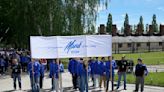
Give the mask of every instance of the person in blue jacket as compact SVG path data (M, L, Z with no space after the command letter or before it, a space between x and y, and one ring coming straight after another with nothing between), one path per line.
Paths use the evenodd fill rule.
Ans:
M100 80L101 68L101 63L98 59L98 57L95 58L94 68L92 68L92 69L94 73L95 85L94 84L95 88L98 87L99 87Z
M5 62L2 55L0 55L0 62L1 74L2 76L5 72Z
M44 77L45 67L42 63L40 59L39 61L40 65L40 81L39 82L41 90L43 87L43 81Z
M61 60L59 60L59 72L60 70L59 77L60 75L59 81L60 79L59 84L60 88L61 92L62 92L62 74L64 71L64 65L63 65Z
M103 57L101 58L100 67L100 80L99 87L102 88L102 81L104 85L104 88L106 88L106 79L105 68L106 64L105 61L105 57Z
M140 57L138 60L138 63L135 68L135 73L136 79L135 88L134 92L138 92L139 86L140 83L141 85L141 90L140 88L141 92L145 91L144 90L144 82L145 76L149 75L148 74L148 71L146 65L142 63L144 62L142 60Z
M21 62L23 72L25 72L27 67L28 59L28 57L26 57L25 53L22 53L20 56L20 64Z
M78 87L78 78L77 71L78 61L72 58L70 60L69 58L68 70L71 74L72 75L73 89L75 89L75 91Z
M39 82L40 72L40 65L38 60L36 60L32 59L32 60L28 65L28 69L27 69L30 76L30 80L31 84L32 92L39 92L40 90Z
M112 78L111 82L112 86L112 92L114 89L114 70L117 66L116 62L115 61L113 56L111 60L111 56L109 56L108 59L108 61L106 61L106 68L105 66L106 70L105 68L106 74L106 82L107 82L106 86L107 84L106 88L106 92L108 92L109 80L110 82L111 76L111 69L112 69ZM112 64L112 68L111 68L111 64Z
M79 81L79 85L80 89L79 87L80 92L85 92L83 91L88 92L88 78L90 71L91 71L90 66L88 66L86 62L88 61L83 61L82 57L79 62L78 68L77 72L78 70L78 75L80 79Z
M88 62L91 69L90 76L92 80L93 84L92 86L95 87L96 83L94 75L95 76L94 70L95 72L94 68L95 70L95 60L94 59L90 57Z
M58 78L59 80L59 66L57 60L55 59L56 60L52 60L54 61L50 63L50 78L52 78L52 91L56 90L56 92L60 91L59 90L59 85L58 80L59 82Z

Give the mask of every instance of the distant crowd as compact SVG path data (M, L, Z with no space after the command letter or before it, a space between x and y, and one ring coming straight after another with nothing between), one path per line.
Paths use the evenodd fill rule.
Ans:
M45 71L49 71L49 76L52 80L52 86L51 90L54 91L59 92L59 90L62 90L62 74L64 71L64 65L63 65L61 60L59 59L53 59L49 60L45 59L32 59L30 55L29 51L13 51L12 53L8 53L6 52L2 54L0 54L0 71L1 75L5 75L9 70L10 69L12 70L11 75L13 79L13 86L15 90L17 89L16 82L18 80L19 87L20 91L22 89L21 74L22 72L26 72L29 74L32 92L39 92L43 87L43 83L45 72ZM106 91L107 92L108 92L109 88L108 89L110 80L111 82L111 88L113 92L114 90L115 71L116 67L118 70L117 75L118 73L118 77L116 90L120 89L120 82L122 77L123 77L124 83L124 90L127 90L126 81L126 73L129 66L124 54L120 61L116 63L116 62L113 57L110 56L106 58L102 56L100 61L98 57L93 58L91 57L86 60L82 58L69 58L68 65L68 70L72 76L72 80L73 88L74 90L78 90L81 92L88 92L89 85L88 84L88 83L91 78L92 86L94 88L100 88L104 87ZM138 59L138 65L137 63L135 67L136 83L135 92L138 92L139 88L139 84L141 84L141 92L145 91L144 90L144 78L148 73L148 71L145 64L143 64L143 62L141 58Z

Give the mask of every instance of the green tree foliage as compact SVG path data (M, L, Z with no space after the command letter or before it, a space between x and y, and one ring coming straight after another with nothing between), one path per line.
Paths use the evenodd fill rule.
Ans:
M113 21L112 20L112 16L109 12L108 19L106 26L107 24L106 29L106 30L110 35L112 32L112 27Z
M104 2L103 5L107 7L109 0L0 0L0 34L1 32L0 42L2 42L7 45L11 45L14 47L24 48L28 47L29 43L29 37L32 35L40 35L44 36L59 35L80 35L85 33L85 31L89 31L90 30L94 31L95 30L93 26L96 20L97 14L97 6L98 8L101 3L99 2Z
M140 16L139 23L138 24L140 27L142 31L144 31L144 27L143 18L144 17Z
M129 18L127 12L125 16L124 27L124 34L126 34L128 29L129 23Z
M158 25L156 21L156 15L154 14L152 18L152 26L153 32L158 32Z

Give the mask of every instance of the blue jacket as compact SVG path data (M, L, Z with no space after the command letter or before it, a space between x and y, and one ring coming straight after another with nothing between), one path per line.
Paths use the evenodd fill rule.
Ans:
M40 65L38 61L34 61L36 62L31 62L28 64L28 68L27 69L30 75L31 78L33 75L32 71L33 73L34 71L34 77L39 77L40 75Z
M5 62L3 58L0 58L0 66L5 66Z
M104 62L97 61L96 60L95 65L94 73L99 75L103 75L103 74L105 71L105 67Z
M148 75L148 71L146 65L144 64L137 64L135 68L135 75L138 76Z
M44 76L45 66L41 64L40 65L40 73L43 78Z
M76 60L72 59L69 61L68 70L71 74L77 74L77 70L78 62Z
M20 56L20 62L25 63L29 62L28 61L28 58L25 56Z
M50 75L49 73L50 78L54 77L55 78L59 78L59 65L58 67L57 63L52 62L51 64L50 62Z
M95 74L95 70L93 70L97 67L95 67L95 63L96 62L92 61L89 63L90 69L91 67L91 72L90 72L92 75Z
M87 76L87 70L85 68L83 63L79 63L78 65L77 74L79 76ZM88 76L90 72L91 71L90 66L88 66Z
M105 66L106 70L105 68L106 74L106 76L110 76L110 66L111 62L110 61L106 61L106 68ZM114 78L114 70L117 66L115 60L112 60L112 75Z

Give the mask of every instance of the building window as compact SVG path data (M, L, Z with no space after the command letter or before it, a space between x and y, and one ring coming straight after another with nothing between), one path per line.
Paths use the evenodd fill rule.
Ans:
M150 46L150 42L147 42L147 46Z
M140 47L142 45L139 43L137 43L137 47Z
M162 42L159 42L159 46L162 46Z
M128 43L127 46L130 47L131 47L131 43Z
M119 43L119 48L123 47L122 46L122 43Z

